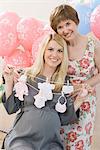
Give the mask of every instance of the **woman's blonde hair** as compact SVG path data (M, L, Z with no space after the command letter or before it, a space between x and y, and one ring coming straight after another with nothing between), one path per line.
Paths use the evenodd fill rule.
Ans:
M68 58L67 49L67 45L63 38L59 35L55 33L51 34L44 39L41 44L38 52L37 57L34 64L33 65L26 73L29 78L31 78L31 80L35 80L33 79L42 73L45 61L44 60L44 54L46 49L48 45L51 40L55 40L63 49L63 59L61 63L57 68L55 72L52 77L52 81L51 82L55 83L55 91L59 91L62 87L62 86L64 83L67 72L68 64Z

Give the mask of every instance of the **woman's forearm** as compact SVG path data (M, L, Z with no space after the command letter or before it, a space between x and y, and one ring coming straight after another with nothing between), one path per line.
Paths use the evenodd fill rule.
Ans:
M74 108L76 112L80 107L82 104L84 100L83 98L79 98L81 99L77 98L74 102Z
M86 80L85 84L86 83L93 87L100 83L100 73L97 74L91 78L87 80Z

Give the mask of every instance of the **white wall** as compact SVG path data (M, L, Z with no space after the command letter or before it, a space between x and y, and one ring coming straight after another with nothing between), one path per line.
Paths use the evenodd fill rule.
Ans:
M0 0L0 13L6 11L13 11L17 13L20 17L34 17L42 20L47 21L49 20L49 16L52 9L57 6L57 5L62 4L66 2L68 3L69 1L71 4L71 0Z

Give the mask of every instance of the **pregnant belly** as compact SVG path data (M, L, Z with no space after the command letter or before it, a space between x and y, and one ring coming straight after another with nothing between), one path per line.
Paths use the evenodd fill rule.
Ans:
M60 126L60 122L59 117L56 111L54 110L50 110L50 108L39 109L35 108L31 109L29 107L29 109L25 111L18 122L16 123L15 128L18 133L19 131L19 134L25 134L25 135L29 134L33 134L37 133L35 134L39 133L44 134L49 131L51 130L52 133L58 130L59 130Z

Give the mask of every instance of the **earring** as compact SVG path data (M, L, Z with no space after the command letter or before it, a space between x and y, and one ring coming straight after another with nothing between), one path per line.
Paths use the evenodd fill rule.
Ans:
M63 113L66 111L67 107L66 106L67 100L62 91L62 95L58 98L58 101L55 106L55 110L58 112ZM59 101L63 98L64 102L63 104Z

